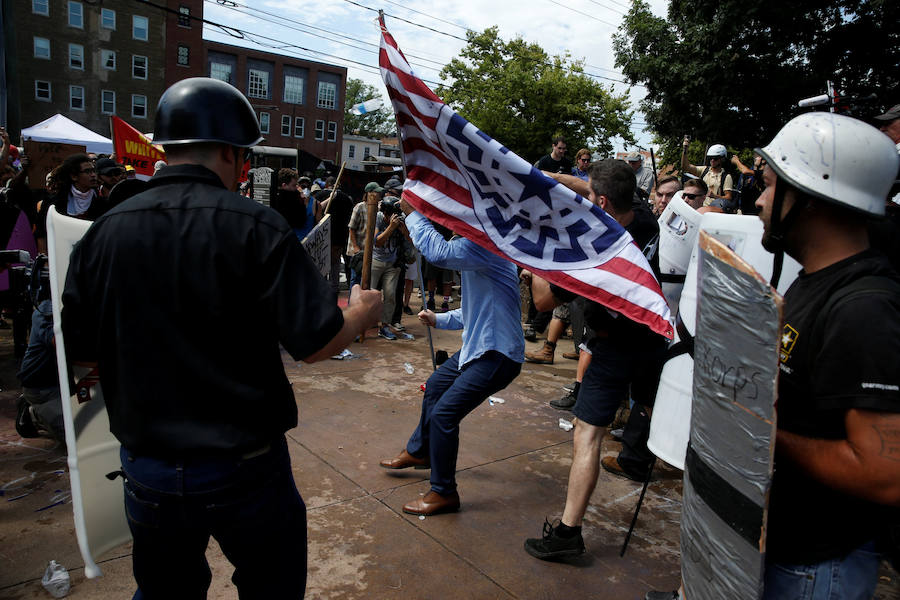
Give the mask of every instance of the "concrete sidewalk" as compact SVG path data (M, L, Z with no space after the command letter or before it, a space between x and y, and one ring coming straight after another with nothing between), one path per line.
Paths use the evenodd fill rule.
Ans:
M681 504L681 472L664 466L649 488L634 537L624 559L618 556L641 486L602 472L584 527L587 554L573 564L547 563L532 558L522 550L525 537L540 537L543 519L561 516L572 449L572 434L559 429L558 419L572 414L551 409L546 402L564 393L560 386L573 381L575 362L558 357L557 365L526 365L512 386L497 394L504 403L484 403L463 421L458 466L461 512L422 519L401 513L402 504L429 490L427 471L386 472L377 462L400 451L417 422L422 394L418 388L431 372L424 327L407 316L403 319L416 340L390 342L373 336L349 348L362 358L309 365L283 357L300 409L300 426L287 433L298 486L308 506L309 548L307 598L375 599L464 598L587 598L638 599L649 589L675 589L679 579L679 523ZM67 567L72 577L71 599L129 599L134 590L129 545L108 553L99 562L105 576L87 581L76 545L64 450L50 440L20 440L13 427L18 386L12 371L10 332L0 332L0 507L0 598L50 598L40 585L40 576L51 558ZM210 599L237 599L229 564L213 541L207 554L213 573ZM435 331L435 348L454 352L460 345L459 332ZM617 453L618 445L608 440L603 443L603 455ZM567 351L571 340L562 340L559 346ZM410 363L415 371L409 375L403 364ZM292 573L273 573L274 577L291 577ZM539 349L541 340L526 350Z

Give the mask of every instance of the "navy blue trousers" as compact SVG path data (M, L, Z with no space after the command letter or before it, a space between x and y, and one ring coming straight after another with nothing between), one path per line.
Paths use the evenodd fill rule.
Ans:
M429 455L431 464L431 489L445 496L456 490L455 474L459 441L459 427L461 420L492 394L507 387L521 371L521 365L498 352L490 351L459 369L459 351L441 365L428 379L424 396L419 424L407 443L407 450L411 455L422 458Z

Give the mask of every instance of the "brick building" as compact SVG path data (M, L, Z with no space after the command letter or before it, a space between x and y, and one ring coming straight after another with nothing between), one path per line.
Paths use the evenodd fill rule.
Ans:
M341 148L347 68L203 40L202 35L203 0L158 0L157 6L129 0L106 0L101 4L70 0L1 0L3 48L0 81L7 81L0 93L0 116L16 143L21 129L59 113L102 135L109 136L109 116L115 114L142 131L152 131L156 106L163 91L175 81L194 76L212 76L229 82L246 95L258 114L266 146L302 150L322 159L337 161Z

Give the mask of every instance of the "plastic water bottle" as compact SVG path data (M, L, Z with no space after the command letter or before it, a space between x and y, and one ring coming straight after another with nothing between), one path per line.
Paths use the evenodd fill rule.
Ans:
M66 569L54 560L51 560L42 578L42 586L55 598L63 598L70 592L70 577Z
M412 364L408 362L407 361L404 365L404 367L405 371L409 374L413 374L415 370Z

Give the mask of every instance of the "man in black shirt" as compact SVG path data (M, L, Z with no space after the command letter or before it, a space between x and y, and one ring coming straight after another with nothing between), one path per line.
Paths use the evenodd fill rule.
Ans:
M600 462L600 445L605 429L613 420L620 404L631 396L637 404L650 406L653 402L667 344L666 339L647 328L595 302L587 301L584 310L585 323L596 333L587 345L593 357L581 384L573 412L577 418L574 434L573 461L569 478L565 509L560 524L555 527L545 522L543 539L526 539L525 550L531 555L544 560L576 557L585 551L581 529L581 524L598 477ZM571 176L555 177L606 211L629 232L639 247L643 248L658 232L657 222L646 207L635 208L632 201L636 184L634 172L625 162L608 159L594 163L590 166L588 183ZM544 310L574 299L576 295L532 275L532 292L537 308Z
M567 149L566 141L563 137L558 136L552 139L552 148L550 154L544 156L534 163L534 167L542 171L553 173L571 174L573 163L565 156Z
M899 163L894 146L873 127L845 116L818 112L804 114L790 121L759 154L768 162L763 174L765 188L756 203L765 227L763 245L771 251L783 251L801 262L804 269L786 293L778 391L775 469L770 498L766 548L765 598L871 598L876 584L879 559L877 540L897 518L900 501L900 278L883 255L870 249L866 228L866 216L883 214L885 201ZM866 167L863 173L858 157L864 155Z
M352 291L349 306L343 311L283 216L235 193L248 148L262 140L255 114L247 99L231 85L205 77L178 81L161 96L153 138L165 148L169 165L150 181L147 189L99 218L73 251L63 299L62 321L69 360L98 365L112 432L120 442L127 518L134 539L133 568L140 598L205 598L211 576L204 554L211 534L235 567L233 579L242 598L303 598L306 572L306 509L294 483L284 433L297 425L297 406L282 364L280 345L296 360L312 362L332 356L377 319L381 306L378 292ZM235 325L234 314L246 315L247 322Z

